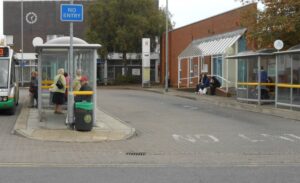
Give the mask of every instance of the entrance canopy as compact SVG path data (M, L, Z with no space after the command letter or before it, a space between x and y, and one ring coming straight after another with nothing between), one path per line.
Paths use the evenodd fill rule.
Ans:
M217 35L201 39L195 40L179 55L179 59L195 57L203 56L218 55L222 55L226 53L227 49L231 47L241 36L245 33L246 29L240 29L235 31Z

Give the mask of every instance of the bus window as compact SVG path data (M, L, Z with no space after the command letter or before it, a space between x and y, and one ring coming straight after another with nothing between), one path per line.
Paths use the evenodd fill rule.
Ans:
M14 62L12 62L11 70L11 74L10 83L11 85L14 84L15 80L15 69Z
M7 59L0 59L0 88L7 88L8 84L8 76L9 64L9 60Z

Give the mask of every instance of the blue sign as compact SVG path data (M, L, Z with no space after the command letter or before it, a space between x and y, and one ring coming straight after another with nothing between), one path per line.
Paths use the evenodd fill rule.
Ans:
M61 13L60 18L61 21L74 22L82 22L83 20L83 5L81 4L61 4L60 13Z

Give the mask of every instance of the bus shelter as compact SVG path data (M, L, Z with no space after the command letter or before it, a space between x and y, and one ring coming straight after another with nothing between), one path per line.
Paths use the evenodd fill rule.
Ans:
M298 45L293 47L286 51L278 52L276 52L276 66L277 64L276 71L277 78L276 81L277 85L276 86L276 107L279 106L286 107L291 109L298 110L300 109L300 45Z
M259 104L264 103L270 103L275 102L275 84L276 74L275 70L276 64L274 52L276 50L270 49L263 49L265 50L260 50L256 52L250 51L241 52L237 55L226 57L228 59L232 59L237 60L237 68L238 72L236 87L237 85L236 95L238 100L240 101L255 102Z
M57 74L58 69L63 68L67 74L68 72L69 84L67 80L68 101L63 106L68 112L64 113L70 115L69 111L73 111L74 101L74 97L78 95L92 95L93 113L93 123L95 122L96 96L96 87L97 49L102 46L98 44L89 44L85 41L81 39L73 37L73 61L71 65L69 61L70 57L70 37L60 37L51 40L43 44L38 44L34 45L37 53L38 53L38 109L39 113L40 121L46 121L50 110L53 114L54 103L53 105L51 98L52 97L51 90L54 84L54 78ZM73 87L69 85L74 82L76 71L80 72L80 76L86 76L88 79L89 85L92 89L92 91L87 91L83 92L77 91L73 91ZM69 65L73 66L72 69Z

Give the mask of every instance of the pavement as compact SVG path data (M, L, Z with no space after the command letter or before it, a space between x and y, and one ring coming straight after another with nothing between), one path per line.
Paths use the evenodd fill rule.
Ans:
M27 98L22 101L22 108L20 113L17 119L12 133L16 134L32 139L46 141L69 142L95 142L115 140L123 140L129 138L135 134L135 128L132 127L125 123L121 120L103 111L96 109L96 120L92 131L87 132L83 132L77 131L66 126L65 122L67 117L66 110L64 114L54 114L53 110L45 109L44 111L46 118L42 119L42 123L39 119L38 110L37 108L32 108L26 107L30 104Z
M121 120L100 109L96 109L96 122L91 132L81 132L68 128L65 124L66 118L66 114L58 115L53 113L53 110L45 110L47 118L40 123L38 116L38 110L35 108L28 108L28 98L23 99L23 106L14 126L12 133L17 134L32 139L46 141L73 142L95 142L117 140L124 140L134 136L136 132L135 128L130 126ZM274 104L268 104L260 105L236 101L235 97L227 97L204 95L198 95L191 91L181 90L170 88L165 92L164 88L159 86L154 86L147 88L143 88L139 85L126 85L124 86L102 86L97 89L116 89L139 90L150 92L160 93L160 94L186 98L193 100L206 102L221 107L230 108L238 110L243 110L275 116L283 118L292 119L296 121L300 121L300 112L288 109L275 108Z

